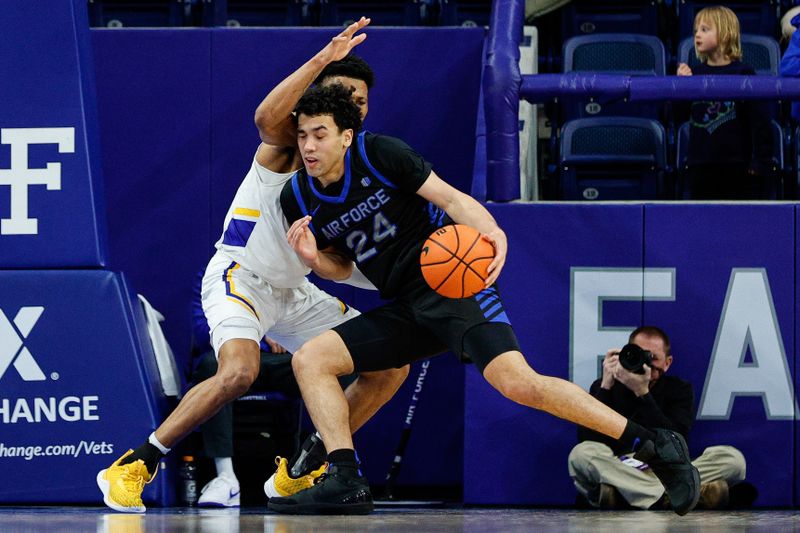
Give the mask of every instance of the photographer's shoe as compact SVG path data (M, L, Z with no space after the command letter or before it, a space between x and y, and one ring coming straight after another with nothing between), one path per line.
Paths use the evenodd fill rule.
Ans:
M637 460L647 463L664 486L672 508L678 515L684 515L696 506L700 495L700 480L698 471L691 463L687 447L683 437L675 432L663 429L654 429L656 436L654 441L649 440L644 442L634 456Z
M331 464L326 472L319 477L313 487L299 492L292 496L271 498L268 504L268 509L277 513L310 515L317 514L340 514L345 515L370 513L374 507L370 489L367 481L358 468L354 466Z
M697 507L699 509L713 510L727 508L729 501L729 487L726 481L721 479L706 483L701 485L700 495Z
M612 485L601 483L599 489L599 495L597 504L599 509L606 510L616 510L624 507L623 502L627 503L617 489Z

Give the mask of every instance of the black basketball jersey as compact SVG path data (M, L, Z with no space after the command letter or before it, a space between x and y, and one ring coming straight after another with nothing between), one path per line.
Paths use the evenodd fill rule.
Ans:
M290 224L306 215L312 215L310 227L321 250L332 246L354 261L362 272L379 290L383 298L391 298L397 295L404 285L421 279L419 259L422 244L434 230L451 221L444 212L415 193L431 173L431 165L402 141L391 137L361 132L347 151L345 157L345 172L342 178L324 188L318 180L308 175L305 168L298 171L284 187L281 196L282 209Z

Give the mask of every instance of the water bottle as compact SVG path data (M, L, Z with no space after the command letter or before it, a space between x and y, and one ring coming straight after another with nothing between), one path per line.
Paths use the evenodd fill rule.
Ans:
M183 456L183 462L180 468L181 490L181 500L183 505L188 506L196 506L198 498L197 477L197 469L193 456Z

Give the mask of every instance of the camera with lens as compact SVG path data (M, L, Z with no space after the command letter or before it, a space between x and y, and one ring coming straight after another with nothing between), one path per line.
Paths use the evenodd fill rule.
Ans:
M653 358L652 353L635 344L630 343L624 346L619 353L619 361L622 367L633 373L640 374L644 374L645 372L643 365L653 366L651 365Z

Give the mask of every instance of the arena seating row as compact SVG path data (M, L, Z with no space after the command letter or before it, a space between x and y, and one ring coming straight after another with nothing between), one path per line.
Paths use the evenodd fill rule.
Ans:
M613 116L575 119L567 122L561 130L559 163L560 197L565 200L652 200L691 199L691 186L685 176L689 127L688 121L678 128L674 150L670 147L666 130L658 121L646 118ZM797 135L788 136L774 119L771 123L774 148L771 173L758 179L755 193L761 199L780 199L793 196L798 181L796 164L800 150L797 144ZM795 139L788 149L785 144L789 138ZM795 157L787 158L784 153L792 153Z
M347 24L363 15L371 17L373 25L384 26L488 26L492 0L401 0L376 2L337 0L88 0L91 26L108 27L240 26L338 26Z
M625 101L573 100L563 99L559 103L545 106L553 126L549 147L551 164L548 170L555 183L543 188L547 196L568 200L600 200L673 199L691 198L691 190L683 175L688 124L680 125L686 119L684 105L675 105L669 102L636 104ZM666 50L663 41L656 36L628 33L606 33L571 37L563 44L564 72L658 76L668 75ZM775 138L774 173L766 178L758 197L775 199L794 195L796 179L785 179L784 145L790 141L788 118L781 110L781 102L769 102L765 108L773 120L773 133ZM775 38L746 33L742 37L744 62L752 65L759 75L774 76L778 74L780 48ZM685 38L678 47L677 62L697 65L692 38Z
M674 65L673 60L678 50L678 43L692 35L694 17L701 8L720 3L715 1L671 0L656 1L650 0L610 0L599 2L592 0L572 0L560 10L537 18L529 17L527 24L535 25L543 31L540 46L540 72L556 72L562 70L561 44L571 37L609 33L636 33L658 37L666 46L668 52L675 51L667 57L669 65ZM796 2L791 0L730 0L723 3L736 13L740 21L742 33L758 35L780 39L779 21L782 14Z

